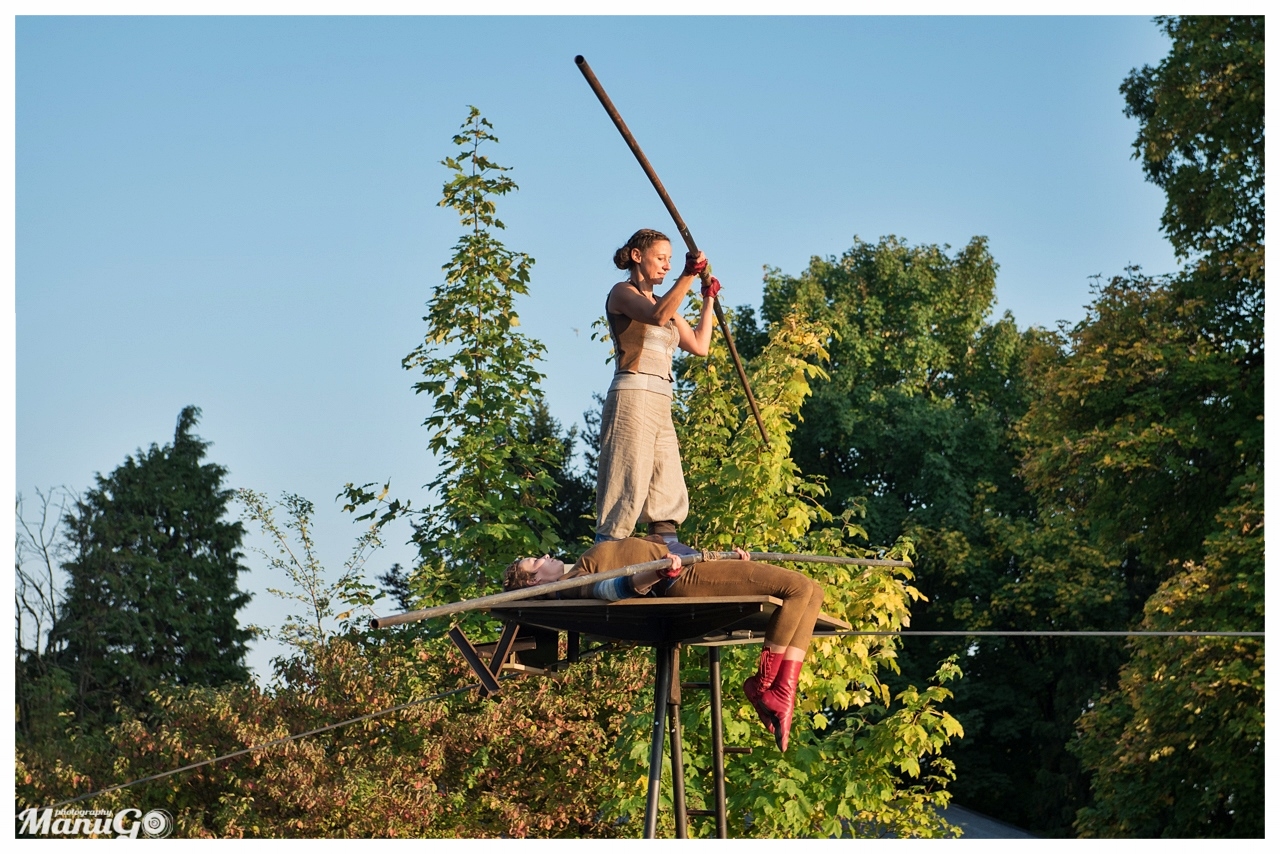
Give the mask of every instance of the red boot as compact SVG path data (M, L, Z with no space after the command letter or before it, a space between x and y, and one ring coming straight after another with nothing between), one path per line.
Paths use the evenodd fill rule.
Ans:
M762 650L757 673L746 680L743 686L744 693L753 706L765 727L772 735L776 728L776 716L762 704L762 697L765 691L773 684L780 664L783 658L782 654L772 652L765 646Z
M783 660L780 664L772 685L762 695L762 705L773 714L777 721L777 726L774 733L780 751L786 751L794 709L799 676L803 665L801 660Z

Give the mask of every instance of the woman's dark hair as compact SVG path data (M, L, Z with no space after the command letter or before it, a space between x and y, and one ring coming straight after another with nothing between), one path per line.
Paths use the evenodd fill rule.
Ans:
M521 569L520 564L527 558L518 558L505 568L503 580L503 588L508 591L533 586L536 582L535 573L526 569Z
M654 243L660 241L670 241L666 235L656 230L644 228L637 231L629 239L626 244L615 252L613 259L616 267L621 270L630 270L634 265L631 255L631 249L638 249L642 252Z

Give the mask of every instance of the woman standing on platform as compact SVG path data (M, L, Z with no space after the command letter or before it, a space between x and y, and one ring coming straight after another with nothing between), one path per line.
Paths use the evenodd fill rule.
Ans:
M783 601L770 617L757 673L744 682L744 693L783 752L787 748L799 677L823 599L823 589L817 582L798 572L749 560L747 553L735 547L740 559L701 561L684 568L679 555L672 552L659 534L645 537L600 542L583 554L568 574L564 562L548 556L519 559L507 567L504 577L504 589L518 589L666 558L671 560L671 568L645 571L551 594L555 598L587 598L611 601L636 596L691 597L769 595Z
M654 294L671 269L672 249L669 238L654 229L640 229L613 255L616 268L629 271L628 279L614 285L606 300L606 315L614 348L615 373L602 410L598 466L596 543L627 538L639 522L647 523L649 533L660 535L674 553L695 553L679 542L678 527L688 515L688 497L671 412L672 390L672 361L676 346L698 357L708 354L714 322L711 316L719 282L711 277L701 290L704 300L698 325L692 328L679 313L681 303L708 263L703 253L686 253L684 266L673 287L660 297Z

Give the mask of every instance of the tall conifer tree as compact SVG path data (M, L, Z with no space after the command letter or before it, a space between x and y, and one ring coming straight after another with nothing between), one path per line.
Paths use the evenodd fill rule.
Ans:
M226 468L203 460L209 444L192 433L201 411L192 405L181 411L172 444L137 452L85 494L65 519L73 557L62 566L69 576L65 603L50 640L59 666L71 674L79 714L92 723L107 718L116 700L136 709L145 705L147 693L162 684L215 685L249 679L244 660L251 631L240 627L236 614L251 598L240 589L242 524L224 520L232 491L223 487Z

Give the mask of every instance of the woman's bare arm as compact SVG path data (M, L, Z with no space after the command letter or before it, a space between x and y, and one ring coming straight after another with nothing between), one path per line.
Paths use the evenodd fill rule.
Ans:
M668 292L653 302L640 293L635 286L628 282L619 283L611 290L607 308L616 313L621 313L632 319L649 325L662 326L678 315L678 309L697 276L681 277Z
M677 315L675 319L680 335L679 346L684 350L696 356L706 356L709 350L714 324L711 317L714 302L710 299L704 299L700 318L697 327L690 327L683 317Z

